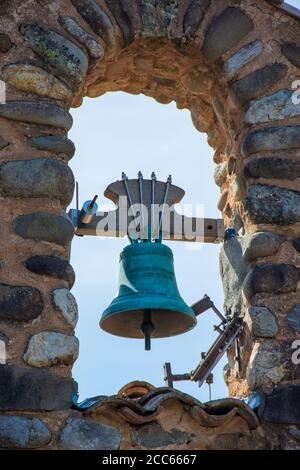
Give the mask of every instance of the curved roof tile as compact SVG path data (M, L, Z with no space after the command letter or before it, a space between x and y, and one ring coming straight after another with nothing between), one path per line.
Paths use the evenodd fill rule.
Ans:
M141 391L143 388L138 382L136 385L136 392L134 382L128 386L123 387L121 391L128 390L133 398L117 395L109 397L99 397L99 400L87 409L83 411L84 415L95 416L111 408L114 413L118 413L129 423L135 425L140 425L158 420L158 418L166 403L170 400L175 400L186 405L188 410L191 415L201 426L206 427L215 428L228 423L236 416L241 417L247 424L250 430L257 428L259 424L258 418L252 409L245 403L241 400L231 398L227 398L213 401L206 403L202 403L197 399L178 390L166 387L157 388L145 387L144 390L148 392L141 396Z

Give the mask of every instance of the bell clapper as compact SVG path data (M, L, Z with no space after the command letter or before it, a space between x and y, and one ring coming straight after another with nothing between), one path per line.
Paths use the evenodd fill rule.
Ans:
M155 328L154 325L151 320L151 309L145 309L144 312L144 319L142 324L141 325L141 330L144 335L145 341L145 350L150 352L151 348L151 337L153 332Z

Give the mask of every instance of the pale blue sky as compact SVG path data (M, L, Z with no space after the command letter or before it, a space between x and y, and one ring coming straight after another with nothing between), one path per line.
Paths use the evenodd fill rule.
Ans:
M204 205L206 217L219 218L220 214L216 207L220 192L213 180L214 164L212 158L213 153L206 141L206 135L198 133L193 127L189 112L185 110L178 111L175 104L162 105L147 97L130 95L123 93L110 93L96 99L85 99L82 107L71 111L75 121L69 137L76 143L76 154L70 164L80 185L80 203L97 193L101 196L99 203L104 204L108 202L102 195L108 184L120 178L122 170L131 178L135 177L140 169L147 178L154 170L160 180L165 180L170 172L175 184L185 189L186 195L183 202ZM102 312L108 305L116 293L118 277L118 255L127 243L127 239L109 239L89 237L75 237L72 247L71 262L76 272L76 282L72 291L77 299L79 307L79 320L76 333L80 341L80 355L73 369L73 375L79 384L80 399L99 394L115 394L125 384L133 380L145 380L156 386L163 386L163 362L171 361L174 372L183 373L192 370L199 361L201 352L209 348L215 337L212 327L216 318L210 310L200 318L197 327L191 332L169 339L153 340L151 353L143 351L143 341L115 337L100 330L98 325ZM198 300L206 293L214 300L218 308L222 309L223 297L218 263L219 245L204 244L198 251L187 250L186 244L181 242L169 242L174 254L177 280L181 294L189 304ZM206 384L200 390L195 383L178 382L175 387L204 401L208 401L208 389ZM212 393L214 399L227 395L222 370L225 360L214 370L215 382ZM288 3L299 6L300 2L295 0Z
M214 164L212 158L213 153L206 141L206 136L194 130L188 110L178 111L175 104L162 105L150 98L119 93L110 93L96 99L86 99L81 108L72 111L74 123L70 136L75 142L77 150L71 166L80 185L80 203L97 193L101 196L109 183L119 179L123 170L131 177L136 177L139 170L148 178L154 170L159 178L164 181L170 172L175 184L186 190L185 203L204 204L206 217L220 218L220 214L216 208L219 192L213 180ZM143 341L114 337L100 330L98 323L102 312L108 305L116 293L118 277L118 261L121 250L128 243L127 239L109 239L88 237L74 238L71 261L77 276L73 292L79 304L79 320L76 333L80 341L80 355L74 367L74 376L78 381L81 398L98 394L114 394L125 384L133 380L145 380L157 386L163 386L163 362L170 361L176 373L189 372L199 361L201 351L206 351L215 337L212 328L214 317L212 312L206 313L192 332L170 339L154 340L151 353L143 351ZM184 242L169 242L174 254L177 280L182 297L190 304L198 300L207 292L221 309L223 300L218 264L219 245L206 244L196 251L190 251ZM195 383L179 382L177 387L204 400L209 398L206 384L200 391ZM226 392L222 377L222 367L215 373L214 397L224 396ZM108 203L102 196L99 203Z

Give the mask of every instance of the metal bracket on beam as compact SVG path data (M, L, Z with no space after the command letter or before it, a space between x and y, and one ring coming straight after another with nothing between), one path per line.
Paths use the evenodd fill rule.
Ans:
M177 374L172 373L171 363L164 363L164 379L167 386L173 388L175 381L190 381L197 382L200 388L209 378L213 370L230 346L235 343L236 349L239 350L238 337L242 330L244 325L243 320L240 316L234 315L235 316L226 315L226 317L217 309L209 297L206 294L199 302L195 303L192 307L196 316L200 315L211 308L221 321L220 325L213 327L220 334L207 353L202 353L202 360L191 373ZM241 359L238 357L237 358L238 362ZM237 356L240 355L237 351Z

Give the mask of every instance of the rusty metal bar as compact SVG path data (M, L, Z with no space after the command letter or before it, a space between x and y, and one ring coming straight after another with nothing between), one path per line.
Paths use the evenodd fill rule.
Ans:
M223 333L217 339L205 356L205 357L201 362L191 374L191 380L197 382L201 386L205 381L214 368L230 346L233 343L243 327L242 319L238 317L234 317L225 329Z
M216 307L210 297L205 294L205 295L202 299L191 306L196 316L200 315L206 311L211 308L213 310L223 323L227 320L226 319Z
M209 378L213 370L230 346L235 342L243 327L243 322L242 318L237 316L229 320L224 330L219 330L219 336L213 344L207 353L202 353L202 360L191 373L179 374L172 374L171 363L165 363L164 368L164 379L168 387L173 388L173 381L185 381L187 380L197 382L200 388L206 380Z
M191 374L188 373L184 374L172 374L171 364L168 362L164 364L164 380L167 386L171 388L175 387L174 386L173 382L176 381L187 381L191 380Z

